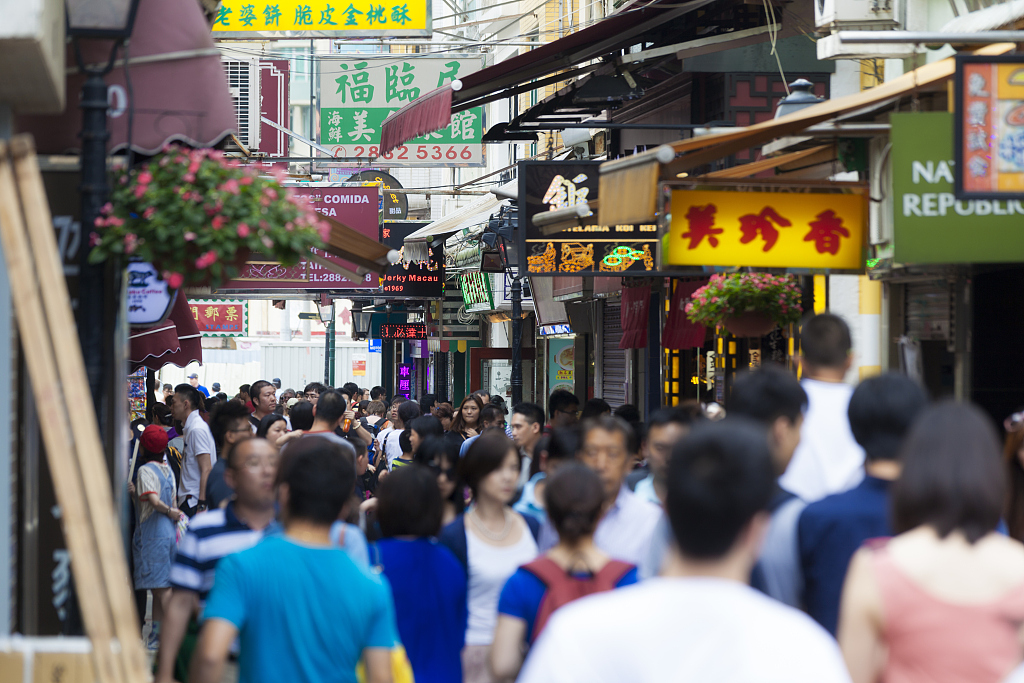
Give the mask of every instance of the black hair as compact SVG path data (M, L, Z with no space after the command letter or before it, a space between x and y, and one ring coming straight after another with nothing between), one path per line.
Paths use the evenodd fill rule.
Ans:
M242 421L248 427L249 412L245 405L238 399L219 403L211 410L209 421L209 427L214 439L218 452L223 448L225 435L236 421Z
M420 415L420 408L418 403L411 401L406 401L399 405L397 411L397 416L404 426L408 426L410 422L421 416Z
M923 388L907 376L890 372L861 381L849 401L848 414L851 431L856 441L864 449L867 461L897 460L902 443L915 419L928 405L928 397Z
M550 396L548 402L548 414L549 418L553 418L557 412L566 410L572 406L579 406L579 399L572 393L563 389L556 389Z
M694 403L690 405L661 408L652 413L648 420L646 425L648 433L654 428L663 427L672 424L680 426L689 426L702 423L707 420L706 416L698 403Z
M304 387L303 393L305 394L314 391L318 394L323 393L326 389L325 385L321 383L317 382L311 382Z
M581 419L588 419L612 412L611 406L603 399L599 398L592 398L585 403L581 414Z
M549 439L547 444L548 462L555 460L567 461L575 459L581 443L581 433L578 426L574 426L569 428L555 429L548 435Z
M637 454L640 450L640 440L635 429L625 420L616 416L603 416L595 418L591 418L581 423L579 444L583 443L590 432L599 429L613 434L618 433L624 437L625 446L630 454Z
M365 414L370 402L369 400L365 399L358 402L356 406L360 413Z
M355 396L355 394L359 393L359 389L358 385L352 382L348 382L343 384L342 388L347 395L351 398Z
M193 410L204 410L204 397L198 390L187 383L178 384L174 389L174 394L179 395L183 398L188 401Z
M472 395L477 397L484 403L483 399L486 395L488 398L488 402L490 399L490 392L487 390L479 389L471 393Z
M524 416L529 423L538 423L544 426L545 418L543 409L538 405L534 403L525 402L515 405L512 411L513 414L520 414Z
M799 381L792 373L775 364L765 364L755 370L741 372L733 383L732 390L728 400L728 413L733 416L745 417L759 422L766 426L770 426L780 417L786 418L791 424L795 424L808 406L808 397Z
M385 396L385 391L383 387L379 386L374 386L370 391L370 396L372 400L383 400Z
M605 499L603 485L599 475L590 468L578 463L571 463L561 468L552 476L546 479L544 494L547 514L559 536L560 541L574 547L582 539L593 535L602 513Z
M384 537L404 536L425 537L437 536L440 531L443 514L443 501L440 494L435 475L427 468L416 464L396 469L380 482L376 494L378 501L376 516Z
M313 405L310 401L303 399L293 405L289 412L289 418L293 429L300 429L304 431L311 429L315 419L313 412Z
M900 477L892 486L891 499L893 530L898 534L923 525L931 525L942 539L959 529L971 544L997 528L1003 507L1006 488L999 444L996 432L989 417L975 406L947 401L925 409L915 421L903 445L900 455L903 467Z
M251 384L242 384L239 388L239 394L244 393L251 396L250 392L251 388Z
M285 417L275 412L267 415L261 419L256 431L255 436L258 438L267 438L267 434L271 426L278 422L286 422Z
M614 410L612 414L633 425L641 421L641 417L638 408L633 404L623 404Z
M355 480L355 463L351 445L343 444L325 438L303 438L290 444L279 466L278 482L289 484L289 496L287 511L289 519L299 519L321 525L329 525L337 520L346 501L353 495Z
M173 385L169 383L163 383L162 388L164 390L171 389L173 392Z
M326 389L320 393L316 406L315 418L332 424L336 422L341 418L348 408L347 403L342 396L341 392L334 389Z
M666 510L677 545L685 557L703 560L719 559L728 553L743 530L756 514L767 509L775 488L775 474L766 432L762 425L744 418L733 417L724 421L706 423L695 427L688 437L675 445L668 466L666 481Z
M505 412L498 406L492 403L487 403L482 409L478 420L478 424L482 424L485 422L494 422L505 417Z
M410 430L406 429L400 432L399 441L400 448L403 454L412 454L413 450L409 433Z
M845 321L837 315L826 313L821 313L806 319L800 333L802 355L805 361L811 365L828 368L842 367L848 358L852 345L850 330Z
M153 412L155 420L155 423L165 426L171 426L172 420L170 409L166 404L157 402L153 406Z
M457 515L461 514L465 508L465 485L460 468L459 445L443 437L433 436L425 439L414 455L414 462L430 468L439 473L442 469L442 461L446 461L448 465L448 476L454 485L454 489L448 501L453 503Z
M431 414L431 410L437 400L436 394L428 393L421 396L419 403L422 415L427 415Z
M415 418L406 424L406 428L416 431L422 441L431 436L442 436L444 433L440 420L432 415L424 415Z
M251 385L249 394L252 401L255 406L259 399L259 396L263 388L275 386L272 383L265 380L259 380Z
M502 431L489 431L482 434L472 443L460 464L465 482L476 497L479 485L486 476L499 469L509 453L514 453L518 459L520 455L514 444Z
M368 446L366 441L353 432L350 431L340 436L353 446L357 458L362 456L368 453Z
M226 393L224 392L217 392L216 397L221 401L227 401L228 397Z
M474 393L465 397L460 404L458 412L453 418L450 431L457 434L464 432L466 428L463 408L468 401L472 401L477 407L479 412L474 426L479 430L480 418L484 405L480 397Z

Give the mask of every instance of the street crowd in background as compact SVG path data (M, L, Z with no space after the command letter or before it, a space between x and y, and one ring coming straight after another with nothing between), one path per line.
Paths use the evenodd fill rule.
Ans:
M850 332L841 318L825 313L804 321L800 380L783 368L766 364L736 377L725 414L694 402L651 411L645 422L637 410L556 390L545 403L512 406L479 390L452 406L429 394L418 401L387 398L382 388L308 386L298 392L261 379L232 396L197 384L165 385L157 417L137 438L130 489L136 502L132 560L140 614L152 594L148 645L155 653L156 683L321 681L556 682L648 681L833 683L997 683L1013 677L1024 652L1024 413L1006 419L1004 449L989 418L969 403L931 403L920 385L903 375L883 374L852 386L843 382L852 359Z

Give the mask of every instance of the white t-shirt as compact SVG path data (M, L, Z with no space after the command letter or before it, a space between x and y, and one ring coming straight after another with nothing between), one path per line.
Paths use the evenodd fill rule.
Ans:
M201 475L197 459L197 455L205 453L209 454L211 467L217 460L215 443L208 425L201 417L199 411L192 411L186 420L184 426L184 448L181 478L181 487L178 493L179 504L185 501L189 495L194 499L187 502L192 506L196 505L199 497L200 481Z
M864 452L854 439L849 426L848 407L854 388L846 383L825 382L806 378L800 382L808 396L809 403L801 431L801 439L793 458L779 482L782 487L809 503L819 500L828 495L845 491L859 484L863 477Z
M583 598L556 611L527 659L517 683L788 683L851 683L836 641L807 615L783 605L739 582L713 578L655 578L635 585Z
M386 456L389 470L391 470L393 465L394 460L402 456L402 451L400 441L400 435L403 430L392 428L380 430L377 438Z
M506 582L519 567L535 559L538 553L537 545L527 525L516 516L515 523L521 525L522 537L515 545L500 547L489 545L480 539L470 530L466 529L469 576L468 581L468 621L465 641L466 645L490 645L493 641L497 618L497 611L500 594ZM473 523L465 519L467 526Z

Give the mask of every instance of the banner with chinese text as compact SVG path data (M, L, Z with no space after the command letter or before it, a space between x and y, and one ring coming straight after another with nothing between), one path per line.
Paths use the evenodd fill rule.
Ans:
M430 36L432 31L431 0L222 0L217 11L212 29L216 38L263 38L268 34L285 33L289 37L385 36L398 37Z
M340 159L379 162L382 158L390 167L425 166L483 166L483 108L479 107L453 114L451 123L447 128L410 141L380 157L379 148L383 121L392 113L423 95L480 69L481 58L429 57L386 55L361 58L325 58L320 63L319 115L320 119L319 142Z
M248 335L248 317L247 302L242 300L221 300L189 300L189 309L203 337L243 337Z
M864 267L866 224L866 197L862 194L847 194L816 192L715 191L676 189L671 192L671 223L664 239L665 264L676 266L735 266L858 270Z

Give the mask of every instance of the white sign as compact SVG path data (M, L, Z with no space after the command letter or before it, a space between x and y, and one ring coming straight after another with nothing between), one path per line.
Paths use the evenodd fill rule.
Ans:
M153 325L164 320L169 313L175 292L170 291L165 281L158 278L158 272L150 262L129 262L127 269L128 280L127 291L128 321L130 325L139 326Z

